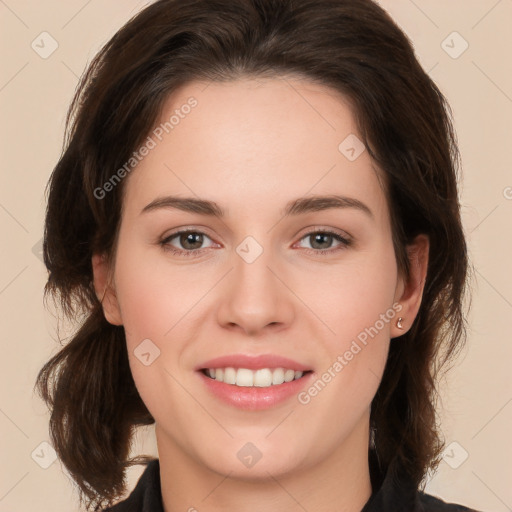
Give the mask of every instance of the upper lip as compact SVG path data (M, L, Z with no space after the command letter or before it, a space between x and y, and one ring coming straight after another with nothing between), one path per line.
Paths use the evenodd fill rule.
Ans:
M204 362L197 366L196 370L212 368L224 368L228 367L239 368L245 368L255 370L263 368L280 368L291 369L297 371L306 371L311 370L311 368L289 358L273 354L250 355L242 354L233 354L214 358Z

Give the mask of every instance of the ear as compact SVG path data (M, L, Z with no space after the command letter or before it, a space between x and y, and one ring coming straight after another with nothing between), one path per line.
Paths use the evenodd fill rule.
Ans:
M122 320L121 313L113 284L107 258L105 254L94 254L92 257L93 278L95 291L98 298L101 303L106 320L113 325L122 325Z
M406 333L410 328L419 310L421 304L427 271L429 255L429 238L426 234L421 234L416 237L412 243L407 246L407 253L409 261L410 271L409 277L406 281L404 276L398 279L394 302L398 302L403 308L397 313L397 318L402 317L402 321L403 329L399 329L396 322L392 323L391 332L391 338L397 337Z

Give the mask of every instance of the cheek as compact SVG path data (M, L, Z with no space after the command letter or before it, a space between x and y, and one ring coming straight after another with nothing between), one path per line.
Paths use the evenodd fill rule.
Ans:
M180 343L180 337L175 335L186 323L184 306L192 304L185 296L187 290L170 275L135 251L130 253L126 250L116 267L116 288L125 332L130 369L139 395L154 418L159 422L173 411L186 407L186 398L176 380L176 367L183 349L184 342Z
M390 340L390 327L397 317L393 302L395 293L397 274L394 252L391 247L383 245L380 251L372 251L359 258L349 267L340 268L338 272L331 273L327 282L327 291L323 297L318 296L318 311L322 311L322 319L330 328L330 334L324 329L323 343L328 354L324 371L330 371L325 380L330 379L337 384L327 387L341 391L351 389L349 394L332 395L332 399L341 405L340 400L347 400L351 402L368 403L376 391L386 363Z
M397 312L392 308L395 284L394 259L384 256L379 260L360 262L348 271L344 269L328 281L327 293L329 300L323 299L324 309L318 308L324 321L334 332L322 328L323 335L319 337L318 348L324 352L323 363L313 384L299 397L299 401L304 407L303 430L321 438L341 440L347 436L367 412L379 386L386 363L390 344L389 332L391 323ZM327 453L329 449L328 443L322 446Z
M126 250L131 241L127 240L124 244L120 242L118 252L123 255L116 264L116 273L115 277L117 296L129 346L146 338L158 340L164 340L165 336L173 327L187 312L197 299L199 292L204 293L205 285L201 286L199 279L179 268L173 270L162 255L155 257L156 251L146 251L138 248L136 243L132 243L133 249Z
M125 333L130 366L135 383L141 397L153 415L163 408L176 407L183 394L172 377L178 368L189 337L199 323L195 315L201 310L194 306L214 283L197 272L192 272L181 266L172 266L162 254L140 248L127 237L120 238L118 249L119 258L116 262L115 273L115 285ZM155 389L162 389L163 383L175 392L168 395L155 393Z
M328 268L323 278L315 279L315 285L305 284L306 288L302 292L308 299L308 304L315 308L321 320L331 328L331 334L328 338L340 348L360 333L376 324L383 337L388 336L390 327L389 318L382 324L380 315L388 313L387 318L395 313L392 308L397 280L397 270L393 248L383 244L379 249L358 254L345 264ZM324 328L321 332L328 332Z

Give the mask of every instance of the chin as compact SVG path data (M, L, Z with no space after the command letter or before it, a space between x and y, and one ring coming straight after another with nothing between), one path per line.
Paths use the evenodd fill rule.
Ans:
M259 481L282 477L304 466L304 461L297 458L299 447L289 446L288 453L284 455L282 448L279 449L271 443L262 439L261 443L246 441L232 442L218 453L214 454L210 451L203 461L204 466L221 475L229 475L229 478L245 481ZM265 449L261 446L266 443Z

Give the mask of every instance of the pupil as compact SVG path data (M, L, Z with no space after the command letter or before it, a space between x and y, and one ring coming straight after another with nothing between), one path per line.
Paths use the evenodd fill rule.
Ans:
M193 245L198 243L197 239L199 236L199 246L202 245L202 238L201 240L202 235L198 233L189 233L184 235L185 239L185 243L183 243L183 239L182 238L182 243L183 247L187 247L193 249L198 248L196 247L189 247L189 244ZM195 243L194 241L196 238Z
M326 239L327 237L327 242L331 240L330 239L332 235L326 234L316 234L315 236L314 234L315 242L315 243L319 242L320 244L321 246L322 244L322 239ZM328 242L327 245L329 245ZM324 243L325 245L325 240Z

